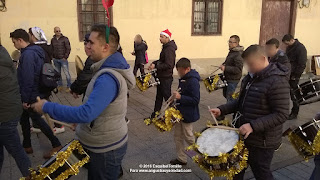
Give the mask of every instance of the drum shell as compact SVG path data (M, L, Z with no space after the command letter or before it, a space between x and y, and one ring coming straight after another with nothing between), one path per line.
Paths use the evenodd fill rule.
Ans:
M314 140L317 134L320 129L320 122L318 121L310 121L312 122L308 122L293 130L293 134L294 133L298 136L303 140L309 144L313 143Z

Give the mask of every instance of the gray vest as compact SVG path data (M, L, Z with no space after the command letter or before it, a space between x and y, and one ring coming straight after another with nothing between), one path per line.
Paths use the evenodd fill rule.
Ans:
M91 128L91 123L81 124L78 125L76 131L76 138L83 144L84 148L89 150L95 153L102 153L110 151L119 148L127 142L128 137L127 133L128 129L125 119L126 114L127 110L127 94L128 90L127 83L124 77L118 71L122 70L107 68L105 68L98 71L93 77L88 85L84 99L84 103L87 101L93 89L96 79L102 74L107 72L113 74L117 79L119 83L119 87L118 94L114 101L110 103L107 107L94 121Z

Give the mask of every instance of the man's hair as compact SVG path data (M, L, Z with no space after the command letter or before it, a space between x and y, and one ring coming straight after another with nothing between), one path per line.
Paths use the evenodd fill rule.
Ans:
M249 46L243 53L242 56L243 60L244 59L252 55L253 54L260 54L264 56L266 56L264 48L261 46L256 44L254 45Z
M280 42L275 38L273 38L269 40L266 42L266 45L275 45L277 49L278 47L279 49L280 43Z
M191 63L189 59L185 58L181 58L176 64L176 68L186 68L190 67L191 69Z
M230 37L230 38L234 38L238 44L239 42L240 44L240 37L237 35L233 35L231 36Z
M284 35L284 37L282 38L282 42L289 41L295 38L290 34L288 34Z
M117 51L120 40L120 37L118 32L116 28L112 26L110 27L109 44L112 49L112 51L116 52ZM99 33L98 37L102 42L106 42L106 25L100 24L96 25L94 25L91 29L92 32L97 32Z
M29 34L23 29L16 29L15 31L10 33L10 38L17 39L21 38L23 40L26 42L29 42L30 41L29 36Z

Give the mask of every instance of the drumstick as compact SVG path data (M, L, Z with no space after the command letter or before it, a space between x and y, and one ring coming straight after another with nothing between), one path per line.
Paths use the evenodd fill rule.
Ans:
M214 128L216 128L228 130L239 131L239 129L238 128L234 128L226 126L217 126L207 125L207 127Z
M216 126L219 126L218 122L215 116L210 110L211 110L210 106L208 106L209 111L216 124Z
M70 128L75 128L73 126L67 123L62 122L55 120L51 118L50 117L48 114L45 114L45 118L47 119L49 125L50 125L50 121L55 123L63 125ZM39 102L41 100L40 97L37 97L37 101Z
M74 128L73 125L59 121L49 118L51 119L49 120L55 123L63 125L70 128Z
M220 68L219 66L215 71L214 71L209 75L211 76L216 72L221 69Z
M173 95L172 94L166 102L167 103L165 107L165 108L162 109L166 110L168 108L173 100L171 99L173 99ZM165 112L164 110L158 117L157 119L161 118L164 114ZM177 92L180 92L181 88L179 88L178 87Z

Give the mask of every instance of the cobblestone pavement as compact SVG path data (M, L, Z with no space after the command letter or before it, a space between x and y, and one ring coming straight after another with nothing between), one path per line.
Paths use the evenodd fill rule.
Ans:
M137 88L130 92L130 97L128 101L128 109L127 116L130 120L129 126L129 137L127 153L123 162L124 174L121 180L147 180L151 179L160 180L176 179L174 180L185 179L196 180L201 179L205 180L210 179L204 171L202 171L190 158L184 169L191 169L192 173L136 173L130 172L130 169L139 169L139 165L148 164L168 164L171 159L175 157L175 146L173 140L173 132L160 133L153 125L147 126L143 123L143 119L151 114L154 105L155 93L155 88L152 88L142 94ZM283 143L281 147L275 154L272 163L272 167L275 178L280 180L293 179L308 179L314 166L312 160L305 162L299 157L297 153L289 143L287 138L283 138ZM225 102L221 90L209 94L205 89L203 83L201 83L201 98L200 107L201 119L194 124L194 131L201 131L205 126L207 121L211 119L207 106L215 107ZM32 167L35 168L39 165L43 164L42 154L50 149L50 144L47 138L41 133L37 134L32 134L32 144L34 149L34 153L28 157L32 160ZM303 106L302 105L298 120L286 121L284 129L294 124L299 125L311 120L318 110L319 112L320 102L309 105ZM5 151L5 159L0 178L2 180L18 180L21 175L12 157ZM63 92L53 96L53 101L68 105L77 106L81 104L81 99L75 99L70 95ZM75 133L68 129L64 133L56 135L64 145L73 139ZM85 169L81 169L80 174L71 178L73 180L83 180L87 179L87 173ZM252 173L247 169L246 179L253 178ZM178 81L176 77L172 89L176 89ZM222 178L213 178L216 179L224 179Z

